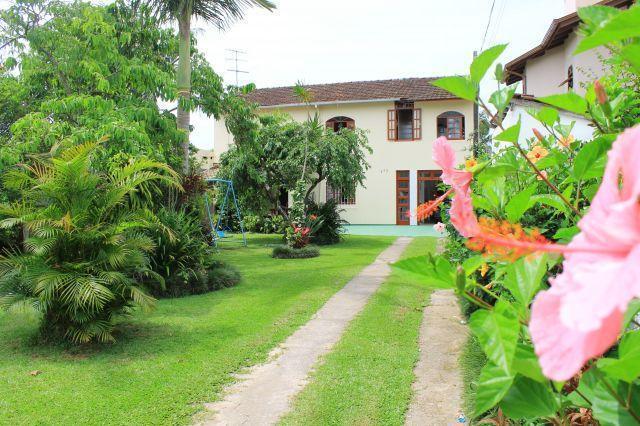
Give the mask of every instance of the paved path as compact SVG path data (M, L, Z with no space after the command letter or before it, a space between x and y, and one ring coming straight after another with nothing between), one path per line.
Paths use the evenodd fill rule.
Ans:
M459 358L467 338L467 327L461 323L463 319L459 306L457 298L452 290L437 290L431 294L430 303L424 311L419 340L420 348L420 357L415 369L416 380L413 385L414 396L406 417L406 425L437 426L461 425L456 421L462 406L462 380L459 368Z
M273 425L290 410L290 404L294 396L303 389L307 382L307 377L321 356L329 352L339 340L348 324L364 307L370 297L386 279L390 272L389 263L396 262L412 238L401 237L379 255L375 261L366 267L339 291L314 315L310 321L295 332L278 348L273 351L268 363L253 367L246 375L240 376L238 381L229 387L223 400L205 405L211 415L200 425Z

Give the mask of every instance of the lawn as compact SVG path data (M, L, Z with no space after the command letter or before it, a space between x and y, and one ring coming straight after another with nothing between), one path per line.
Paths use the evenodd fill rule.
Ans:
M116 344L72 350L33 345L37 325L34 316L0 314L0 423L13 425L54 424L187 424L205 401L215 400L223 386L231 380L231 374L245 367L265 360L270 350L308 320L326 300L393 241L391 237L347 236L344 244L323 248L320 258L300 260L276 260L269 257L270 249L264 245L279 242L279 237L250 236L250 247L222 250L221 257L241 270L244 280L236 287L203 295L161 301L151 314L137 313L124 323Z
M402 425L412 395L411 386L414 380L413 368L418 359L418 335L424 307L428 301L430 290L420 279L399 270L394 269L391 275L371 299L363 311L350 325L341 340L332 352L325 357L324 362L318 369L310 383L296 399L293 411L282 420L283 425L368 425L373 424ZM422 237L414 239L402 257L422 256L435 247L436 238Z

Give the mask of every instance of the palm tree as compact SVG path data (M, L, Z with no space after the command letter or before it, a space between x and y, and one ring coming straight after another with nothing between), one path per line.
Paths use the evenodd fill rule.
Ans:
M26 164L11 170L4 175L5 187L20 193L18 200L10 204L0 204L0 228L23 226L29 231L22 252L7 252L0 254L0 309L17 309L32 308L41 313L43 337L52 340L60 338L77 343L113 340L112 331L117 317L128 312L134 307L150 308L155 301L141 285L141 277L163 280L150 269L149 255L155 248L154 241L144 232L160 223L157 217L145 207L149 202L147 195L157 190L159 185L180 188L177 174L166 165L142 158L104 173L95 172L91 164L99 143L85 143L68 149L50 158L34 159L32 164Z
M268 0L150 0L160 17L167 19L177 20L179 31L179 56L177 74L177 82L179 101L177 112L177 126L187 134L183 144L183 173L187 174L189 170L189 144L190 110L188 106L191 94L190 31L192 17L197 17L213 24L220 29L225 29L233 20L242 18L247 7L258 6L271 11L276 6Z

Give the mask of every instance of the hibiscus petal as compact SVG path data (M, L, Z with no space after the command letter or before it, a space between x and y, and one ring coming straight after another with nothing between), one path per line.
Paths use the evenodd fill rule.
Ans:
M548 378L559 381L568 380L580 371L583 365L590 359L601 355L605 352L616 342L623 321L623 313L617 310L613 311L608 317L604 318L599 329L591 332L583 332L565 326L560 319L560 313L565 299L572 295L553 287L549 290L540 292L537 296L532 306L532 314L529 328L537 355L544 374Z

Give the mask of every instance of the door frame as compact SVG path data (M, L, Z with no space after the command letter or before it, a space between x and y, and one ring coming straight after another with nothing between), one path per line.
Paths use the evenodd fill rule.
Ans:
M410 170L396 170L396 198L395 208L396 216L396 225L410 225L410 202L411 196L410 185ZM401 217L400 211L400 207L407 207L407 216L404 218ZM400 197L400 190L407 193L406 197ZM400 187L400 182L407 182L406 187ZM406 177L402 176L401 177L401 173L406 173ZM403 199L401 203L401 198ZM406 202L404 199L406 198Z

